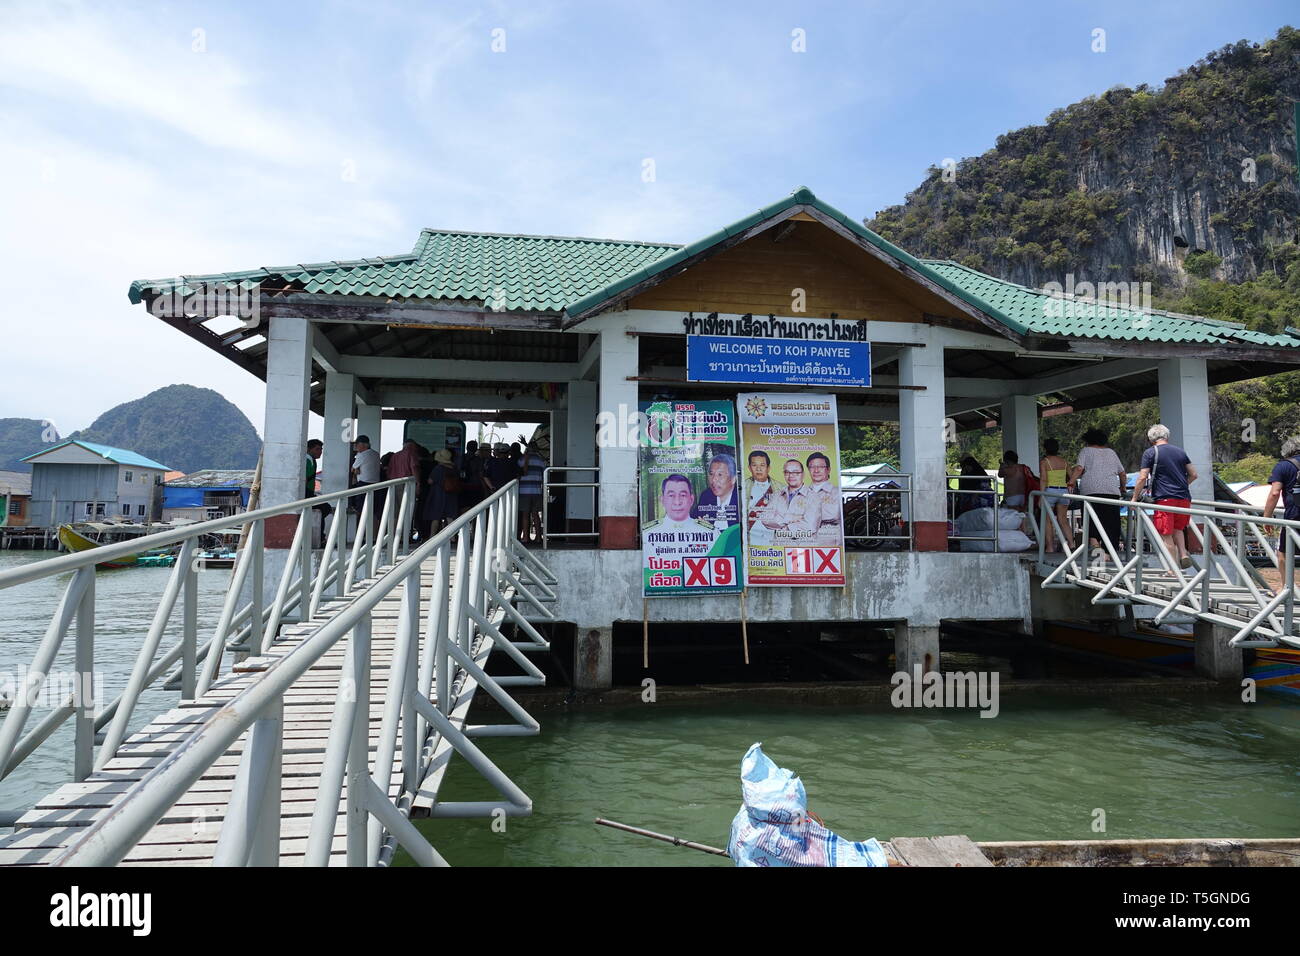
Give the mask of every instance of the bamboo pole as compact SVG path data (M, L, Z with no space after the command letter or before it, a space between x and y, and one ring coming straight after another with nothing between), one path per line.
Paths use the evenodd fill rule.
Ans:
M644 829L597 817L595 824L647 837L680 846L719 856L728 857L728 852L724 849L690 841Z
M740 611L742 631L742 638L744 661L746 665L750 665L750 661L747 628L746 591L740 591Z

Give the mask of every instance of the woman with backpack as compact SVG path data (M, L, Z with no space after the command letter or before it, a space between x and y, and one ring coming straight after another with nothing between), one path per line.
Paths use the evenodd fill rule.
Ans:
M434 453L434 466L431 470L428 479L428 486L422 518L430 524L431 535L435 534L459 514L459 502L461 487L460 475L454 465L454 456L451 450L444 448Z

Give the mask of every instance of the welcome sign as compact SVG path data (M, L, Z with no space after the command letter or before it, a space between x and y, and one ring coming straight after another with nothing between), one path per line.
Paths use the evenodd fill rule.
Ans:
M871 383L871 351L869 342L755 338L707 335L687 335L687 379L691 381L753 384L849 387L869 387Z

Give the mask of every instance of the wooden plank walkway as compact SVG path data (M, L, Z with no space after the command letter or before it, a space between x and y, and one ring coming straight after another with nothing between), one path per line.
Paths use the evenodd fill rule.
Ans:
M124 741L113 759L83 782L67 784L40 800L17 821L14 834L0 840L0 866L46 865L71 841L223 705L259 679L264 667L252 659L243 662L196 700L186 702L158 716ZM302 865L348 639L344 637L288 689L285 696L280 865ZM196 782L123 860L123 865L210 865L228 806L247 733ZM372 613L370 713L372 767L376 753L403 592L400 586L378 604ZM264 657L282 657L312 634L377 579L359 583L350 597L322 602L319 619L308 625L286 625ZM345 865L346 781L334 832L330 866ZM466 680L453 707L453 724L463 725L477 684ZM401 794L402 750L397 746L388 789L391 798ZM431 560L422 569L421 608L428 606L436 562ZM479 638L473 656L481 665L492 651L492 640Z

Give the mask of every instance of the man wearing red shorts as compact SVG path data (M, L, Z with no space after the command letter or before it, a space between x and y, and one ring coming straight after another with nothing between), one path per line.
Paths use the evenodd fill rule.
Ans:
M1183 449L1169 443L1170 430L1162 424L1156 424L1149 429L1147 434L1152 446L1144 452L1132 497L1132 503L1138 502L1148 481L1152 482L1152 495L1156 504L1168 507L1190 508L1191 500L1190 484L1196 481L1197 473ZM1189 515L1157 511L1153 516L1153 522L1166 547L1180 567L1185 568L1192 566L1184 541L1184 531L1189 521Z

